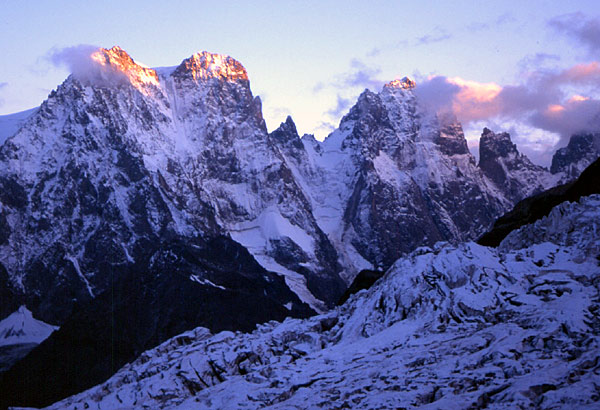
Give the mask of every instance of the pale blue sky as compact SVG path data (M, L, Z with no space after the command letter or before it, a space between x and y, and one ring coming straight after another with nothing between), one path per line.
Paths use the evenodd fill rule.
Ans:
M450 1L250 1L207 2L202 1L17 1L1 0L0 5L0 51L3 57L0 66L0 114L6 114L37 106L68 74L65 68L54 67L46 57L52 49L84 44L108 47L119 45L136 60L151 66L176 65L195 52L203 50L232 55L248 69L253 92L263 98L264 113L269 129L273 129L291 113L301 133L316 133L318 137L325 137L328 128L321 123L337 124L348 105L366 86L376 91L382 82L406 75L424 77L434 74L505 85L519 83L524 71L540 66L560 69L595 60L581 44L549 26L548 22L555 17L576 12L586 18L599 18L600 6L597 1Z

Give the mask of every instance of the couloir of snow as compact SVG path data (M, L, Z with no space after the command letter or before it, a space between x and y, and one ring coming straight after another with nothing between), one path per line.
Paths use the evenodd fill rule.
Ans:
M103 384L48 407L53 409L80 408L109 409L128 408L271 409L391 409L402 408L455 409L478 408L600 408L600 300L599 295L600 273L600 195L581 198L580 203L563 203L546 217L509 235L498 249L484 247L471 242L455 245L440 242L432 248L423 247L398 260L372 288L352 296L343 306L306 320L288 319L282 323L268 322L250 334L224 332L212 336L204 327L186 332L141 355Z
M50 325L42 321L33 318L32 313L25 306L21 306L19 309L1 321L0 322L0 346L5 346L17 344L33 343L38 344L50 336L52 332L58 329L58 327Z

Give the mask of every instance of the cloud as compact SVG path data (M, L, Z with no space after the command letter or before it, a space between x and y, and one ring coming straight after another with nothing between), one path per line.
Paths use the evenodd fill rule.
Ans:
M597 90L600 86L600 63L593 62L588 64L579 64L563 70L546 70L534 72L521 84L503 86L493 83L481 83L455 78L435 76L418 85L415 91L422 105L429 109L441 113L451 113L467 126L478 121L516 121L528 126L558 134L560 138L559 144L564 146L572 134L583 131L600 131L600 100L577 93L582 91Z
M327 115L333 118L338 118L349 109L353 101L351 98L345 98L338 94L337 99L336 106L326 112Z
M314 136L315 135L327 135L331 133L336 127L335 126L332 122L321 121L312 131Z
M355 87L379 89L383 85L382 81L377 79L377 75L379 75L382 69L367 66L367 65L358 59L352 59L350 65L350 70L339 78L337 82L338 85L344 87Z
M517 21L516 17L510 12L508 12L501 15L494 20L493 23L496 26L502 25L515 22Z
M326 89L331 88L338 90L340 89L357 88L363 89L368 88L377 90L383 86L384 82L378 79L377 76L381 73L381 69L369 66L357 58L355 58L350 61L349 69L345 72L336 76L335 78L328 82L318 81L313 87L313 92L318 93Z
M457 95L461 90L459 85L453 83L445 77L440 76L432 77L416 87L415 92L421 104L431 111L438 112L452 111L452 104Z
M518 65L521 71L529 71L533 69L538 69L551 62L557 62L561 60L560 56L555 54L543 53L538 53L526 56L519 61Z
M334 121L336 121L348 110L356 99L357 95L366 88L377 91L382 88L385 82L377 78L381 72L379 68L366 65L363 61L356 58L351 60L347 71L337 76L328 82L318 82L313 88L313 92L318 93L325 90L334 90L336 97L335 105L326 111L326 115ZM334 128L331 123L325 122L316 127L315 131L322 130L330 131Z
M65 67L77 79L85 83L92 83L98 85L113 85L127 80L125 74L104 61L102 54L97 52L102 49L97 46L84 44L62 48L55 48L49 51L45 58L57 67Z
M586 48L592 56L597 57L600 53L600 18L589 18L580 12L558 16L550 20L548 23L553 29L570 37Z
M415 45L428 45L434 43L441 42L448 39L452 38L452 35L445 30L437 26L432 32L423 36L416 38Z
M518 21L513 14L509 12L507 12L494 19L495 20L490 20L486 22L476 21L471 23L466 26L467 31L472 33L487 30L493 27L497 27L503 25L511 23Z
M62 48L55 48L49 51L47 58L52 64L58 67L63 66L67 68L71 73L77 75L86 73L92 69L97 65L92 58L92 56L100 47L84 44Z
M381 48L377 47L373 47L369 52L367 52L366 56L369 57L375 57L381 54L382 51Z

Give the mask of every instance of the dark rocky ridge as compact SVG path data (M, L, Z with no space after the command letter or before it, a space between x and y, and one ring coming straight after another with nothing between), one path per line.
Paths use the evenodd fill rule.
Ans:
M364 289L368 289L375 284L375 282L381 278L385 273L384 271L366 270L361 270L358 274L338 302L338 305L342 305L347 301L350 296Z
M106 380L120 367L136 358L142 352L179 333L198 326L204 326L215 332L223 330L240 330L249 332L258 324L274 319L280 321L289 316L306 317L315 312L301 302L287 287L282 278L263 269L243 247L225 236L207 241L199 240L192 241L188 238L174 239L157 247L149 244L144 260L127 267L127 271L114 276L109 288L90 302L79 305L63 325L31 353L0 377L0 408L10 405L42 407ZM289 300L293 302L292 310L285 309L282 305ZM190 281L190 275L196 275L198 282Z

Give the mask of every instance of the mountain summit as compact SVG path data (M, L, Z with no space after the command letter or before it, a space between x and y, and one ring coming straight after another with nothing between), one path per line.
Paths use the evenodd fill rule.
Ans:
M416 86L416 82L408 77L407 78L406 76L401 79L397 79L390 82L385 85L384 87L396 88L400 88L409 90L410 89L414 89Z
M188 72L196 80L200 79L204 80L212 78L222 79L227 81L248 80L248 76L246 70L240 62L228 56L218 54L214 54L204 51L195 54L181 63L174 72L180 75Z

